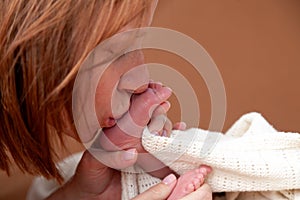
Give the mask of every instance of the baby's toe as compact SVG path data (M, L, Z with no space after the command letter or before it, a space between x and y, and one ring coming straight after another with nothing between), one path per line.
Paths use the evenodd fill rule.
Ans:
M195 189L197 189L201 186L202 182L202 179L197 176L197 177L193 179L192 183L193 183Z
M194 191L195 189L194 184L193 183L189 183L186 187L185 189L185 193L188 194Z

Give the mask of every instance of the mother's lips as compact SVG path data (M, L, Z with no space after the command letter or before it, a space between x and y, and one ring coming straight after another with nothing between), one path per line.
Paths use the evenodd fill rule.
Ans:
M118 120L122 118L128 111L128 110L122 114L118 115L119 116L109 117L105 122L105 127L108 128L112 127L116 124Z
M114 118L110 117L105 121L105 127L111 127L115 125L116 124L116 120Z
M116 115L117 114L111 115L114 117L108 117L110 118L106 119L104 126L107 128L113 127L117 122L120 119L128 112L129 108L127 108L127 109L124 113L124 109L122 114L120 114L120 113ZM130 103L131 105L132 97L134 97L132 96L139 95L144 92L150 87L149 83L148 83L146 84L145 84L135 90L134 91L131 95L130 99Z

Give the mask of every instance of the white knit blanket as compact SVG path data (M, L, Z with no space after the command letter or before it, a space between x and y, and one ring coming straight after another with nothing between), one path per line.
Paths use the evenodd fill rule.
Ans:
M300 134L296 133L277 132L259 113L250 113L243 116L224 134L215 132L211 132L195 128L184 131L173 131L170 138L151 135L147 129L144 130L142 141L144 148L180 175L188 170L196 168L201 164L205 164L212 167L213 171L209 176L206 181L212 188L213 192L247 192L252 195L251 197L256 199L254 191L264 191L260 195L264 193L271 196L275 193L267 191L283 191L280 196L284 195L287 197L282 199L295 199L299 195L300 183ZM160 182L160 180L143 172L139 167L135 166L122 173L123 199L129 199L144 191L156 183ZM240 199L236 193L227 193L232 195L231 199Z

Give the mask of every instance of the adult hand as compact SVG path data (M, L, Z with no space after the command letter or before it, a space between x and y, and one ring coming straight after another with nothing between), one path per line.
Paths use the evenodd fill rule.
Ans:
M46 199L48 200L55 199L62 199L66 200L70 199L74 200L79 199L121 199L121 178L120 171L108 167L94 158L87 150L83 155L74 176L63 186ZM142 200L146 199L161 200L166 199L171 193L177 182L176 177L172 174L168 176L161 182L134 198L136 200ZM137 158L135 151L109 152L99 152L96 153L104 159L107 164L120 168L124 168L134 164ZM199 188L199 189L184 197L185 200L191 200L202 199L198 197L207 197L211 196L210 188L205 184Z
M97 159L93 157L89 151L85 151L77 167L76 171L74 175L70 180L51 195L46 199L63 199L65 200L72 199L121 199L121 176L120 171L108 167ZM132 165L136 162L137 156L135 149L131 149L127 151L113 152L107 152L101 151L97 152L93 152L93 155L97 154L97 156L101 157L101 161L104 160L107 165L112 166L118 168L125 168Z

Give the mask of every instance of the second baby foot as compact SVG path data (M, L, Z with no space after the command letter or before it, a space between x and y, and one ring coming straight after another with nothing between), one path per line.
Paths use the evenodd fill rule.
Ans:
M204 180L207 175L207 174L211 172L211 168L207 166L201 166L201 167L189 171L185 173L179 177L176 185L171 195L169 196L168 200L174 200L179 199L196 190L204 183Z

